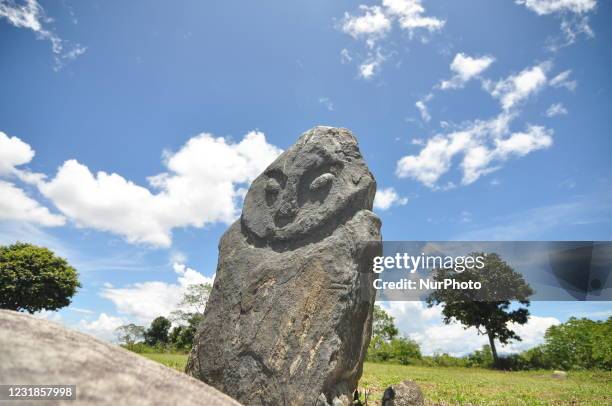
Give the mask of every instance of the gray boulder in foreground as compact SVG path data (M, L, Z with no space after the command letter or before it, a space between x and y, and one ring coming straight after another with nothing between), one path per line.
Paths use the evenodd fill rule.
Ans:
M316 127L301 136L295 144L276 159L252 184L245 198L242 215L221 237L216 278L186 371L247 405L285 405L348 404L361 376L363 362L370 338L375 291L373 286L372 257L382 254L379 220L371 211L377 185L359 150L356 139L347 129Z
M424 406L424 396L419 386L414 381L406 380L397 384L389 386L384 392L382 400L382 406Z
M26 314L0 309L0 384L38 385L76 385L77 400L6 402L11 404L66 405L217 405L240 405L236 401L197 380L114 345L103 342L88 335L69 330L55 323L35 318Z

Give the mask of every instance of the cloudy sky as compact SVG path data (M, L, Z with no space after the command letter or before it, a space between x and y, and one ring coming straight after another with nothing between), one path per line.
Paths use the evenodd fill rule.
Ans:
M251 180L304 131L316 125L342 126L353 130L379 185L375 209L382 219L385 240L608 240L612 239L611 90L611 3L597 0L500 0L444 1L410 0L271 2L213 1L143 2L0 0L0 242L6 244L19 240L49 246L78 268L83 286L68 309L42 315L110 340L116 326L131 321L146 324L155 316L172 312L187 285L210 280L215 271L218 238L240 212L242 197ZM417 302L386 303L404 334L421 341L425 354L441 350L461 355L485 343L473 330L441 326L440 311ZM518 350L536 344L547 327L575 315L602 319L612 313L611 303L553 303L533 302L531 323L518 329L525 341L506 350Z

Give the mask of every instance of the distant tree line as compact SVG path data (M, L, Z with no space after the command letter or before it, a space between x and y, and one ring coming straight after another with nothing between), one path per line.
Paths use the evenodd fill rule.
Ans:
M384 309L377 305L374 312L373 333L366 359L370 361L441 367L462 367L495 368L510 370L560 369L565 370L586 370L591 369L612 370L612 316L604 321L596 321L585 318L570 318L567 322L547 328L543 344L517 354L499 355L496 363L490 346L486 345L464 357L455 357L443 352L428 356L422 356L418 343L407 338L401 337L392 317Z
M416 342L408 338L400 336L398 328L394 325L394 318L387 313L384 309L375 304L374 309L372 336L368 349L366 360L374 362L391 362L403 364L412 364L416 363L422 358L419 346Z
M196 284L189 286L180 304L181 309L189 309L173 311L168 317L160 316L154 319L148 327L132 324L123 325L116 329L117 338L120 344L126 348L135 352L187 352L191 350L197 329L203 318L203 312L211 290L211 284Z

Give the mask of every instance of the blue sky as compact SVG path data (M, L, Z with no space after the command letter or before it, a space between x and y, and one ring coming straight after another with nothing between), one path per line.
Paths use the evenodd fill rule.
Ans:
M0 242L29 241L51 247L79 269L83 286L69 308L45 316L110 339L114 327L128 321L147 322L154 313L170 311L186 285L212 277L216 266L218 238L239 212L244 188L280 151L290 146L302 132L318 124L351 128L379 185L376 210L383 220L383 238L390 240L608 240L612 238L610 75L611 3L596 0L454 1L385 0L354 2L315 0L306 3L215 1L158 2L14 1L0 0L0 192ZM463 353L481 344L474 331L449 326L439 340L439 309L425 309L421 303L388 304L404 332L426 344L426 349ZM610 303L537 303L532 304L533 321L523 329L524 347L537 343L546 327L574 315L606 318L612 311Z

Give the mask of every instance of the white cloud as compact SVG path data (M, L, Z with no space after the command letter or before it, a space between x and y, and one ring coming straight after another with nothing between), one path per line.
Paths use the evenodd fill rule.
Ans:
M457 53L450 66L450 69L456 74L449 80L442 81L440 84L440 89L451 89L460 88L464 86L466 82L479 75L489 67L495 60L492 56L488 56L476 57L474 58L462 53Z
M468 223L472 222L472 214L470 211L464 210L460 213L460 219L458 220L462 223Z
M579 14L592 11L596 7L597 1L595 0L516 0L516 4L521 4L540 15L546 15L555 13L566 12L578 13Z
M119 288L107 284L102 291L101 296L113 302L119 313L131 318L135 318L140 322L149 322L156 317L161 316L167 317L171 312L180 308L179 304L190 285L213 282L214 277L209 278L183 264L176 263L172 265L177 277L177 283L169 283L158 281L150 281L137 283Z
M537 150L547 148L552 145L552 131L540 126L528 125L525 132L510 132L509 125L515 114L503 112L498 116L486 121L477 120L468 124L465 128L446 134L439 134L428 140L417 155L404 156L397 162L396 175L401 178L412 178L433 189L441 188L437 183L441 176L450 170L454 159L459 155L463 155L460 166L463 173L462 180L463 185L471 184L482 176L499 169L500 165L508 159L520 157Z
M589 24L589 20L588 16L579 16L571 18L562 19L561 28L565 38L565 43L553 45L549 48L553 51L565 46L575 43L579 35L584 35L589 38L595 38L595 33Z
M500 100L503 109L508 110L512 109L532 95L536 93L546 85L547 81L546 73L549 68L549 63L544 63L525 69L516 75L512 75L495 83L492 83L488 81L484 83L485 89L494 97Z
M386 210L390 208L395 205L404 205L408 202L408 198L402 197L397 193L393 187L388 187L377 190L374 201L374 208L381 210Z
M118 327L127 323L126 319L109 315L105 313L101 313L97 319L92 321L82 320L75 326L77 329L107 341L115 341L117 337L115 332Z
M221 137L217 138L206 133L193 137L176 153L165 152L165 165L168 171L148 179L152 187L158 189L157 193L123 178L120 174L101 172L94 174L84 165L74 160L65 161L52 180L38 183L39 190L66 216L75 222L77 226L112 232L123 236L130 242L166 247L171 244L171 232L173 228L189 226L199 227L216 222L231 223L238 216L238 205L247 184L280 154L281 150L267 143L263 132L249 132L239 143L232 143Z
M552 117L562 115L566 115L568 114L568 110L566 109L562 103L554 103L549 107L545 113L546 117Z
M340 51L341 61L343 64L351 62L353 59L349 50L345 48Z
M427 107L426 103L432 100L433 99L433 95L434 94L430 93L424 97L416 102L415 106L418 110L420 114L421 118L424 122L428 122L431 120L431 116Z
M488 344L488 337L479 334L475 328L465 329L460 323L454 323L447 325L442 322L441 306L428 307L422 302L379 302L379 304L393 316L401 334L409 337L418 342L424 355L431 355L435 353L448 353L455 356L463 356L481 348L483 344ZM513 342L505 346L498 345L498 352L503 353L510 353L523 351L542 343L545 330L553 325L560 324L558 319L551 317L541 317L531 315L526 325L516 325L512 323L508 326L521 337L522 341Z
M422 4L421 0L383 0L382 3L389 15L397 18L401 29L408 31L410 36L414 35L416 29L423 29L432 32L439 30L444 26L445 22L446 21L433 17L424 16L425 10Z
M34 313L33 316L40 319L43 319L55 322L62 322L62 316L57 311L41 310L41 311Z
M512 132L509 125L520 113L520 106L530 97L536 94L547 85L573 87L576 83L569 81L570 71L562 72L549 81L546 74L552 64L548 61L525 69L518 73L495 82L483 80L483 88L500 101L502 112L489 120L475 120L449 131L450 125L441 126L448 132L435 135L425 142L421 140L418 144L421 148L418 154L404 156L397 162L396 175L401 178L412 178L433 189L444 190L455 187L455 183L450 182L443 186L438 183L439 179L450 170L454 162L458 160L462 175L461 184L469 185L481 177L500 168L504 162L510 159L522 157L534 151L549 148L552 144L552 131L541 126L528 124L524 131ZM493 57L472 58L458 53L450 68L457 73L450 81L442 81L438 88L445 89L462 86L469 79L478 75L494 61ZM424 122L431 119L426 103L434 97L433 92L415 103ZM567 113L564 107L559 104L551 106L547 112L549 116Z
M391 29L391 21L385 14L380 6L372 6L360 5L359 9L363 14L358 16L354 16L346 12L341 26L342 31L350 35L356 39L365 38L369 41L374 41L385 36L387 32Z
M320 97L319 99L319 103L325 107L328 111L334 111L334 105L332 100L328 97Z
M496 147L492 154L497 155L504 159L511 156L523 156L535 150L549 148L552 144L552 130L549 130L541 126L528 125L526 132L515 132L510 137L503 139L495 140Z
M539 15L555 15L561 19L561 28L564 38L563 42L558 38L553 38L551 43L547 48L554 52L561 48L575 43L578 36L582 34L590 38L594 37L594 32L590 26L588 13L595 11L597 4L597 0L516 0L516 3L522 5Z
M61 40L54 33L43 28L43 23L51 21L45 15L43 10L36 0L27 0L20 5L13 1L4 0L0 2L0 17L4 17L14 26L18 28L24 28L29 29L38 34L40 38L51 41L54 53L61 53Z
M87 48L76 44L69 52L64 52L64 41L51 29L44 27L53 21L46 16L44 10L36 0L26 0L20 4L18 2L10 0L0 0L0 18L5 18L9 23L18 28L24 28L33 31L39 39L48 40L51 44L57 69L61 68L64 60L72 60L85 52Z
M16 167L30 162L34 156L36 154L29 145L16 137L10 137L5 133L0 131L0 176L5 175L10 175L16 173Z
M76 307L71 306L67 308L67 309L77 313L89 315L94 314L94 313L92 310L84 309Z
M567 70L560 73L550 80L549 84L554 87L558 88L560 87L564 87L571 91L575 90L578 84L576 80L570 80L571 70Z
M463 175L462 184L468 184L472 183L482 176L499 168L498 164L511 158L522 157L534 151L549 148L552 144L552 131L541 126L528 125L526 132L516 132L511 134L505 138L493 139L493 145L489 147L483 143L476 142L466 149L464 158L461 164L463 171Z
M369 79L377 73L385 59L382 55L381 48L377 44L383 40L397 23L398 28L408 34L409 38L413 38L418 32L425 31L431 33L439 30L444 26L445 21L434 17L424 16L425 10L420 0L382 0L381 5L360 5L358 14L354 15L346 12L338 27L342 31L357 40L364 41L368 51L365 57L359 64L359 76L365 79ZM343 63L349 62L353 59L347 49L342 49L341 54Z
M427 107L423 100L418 100L415 104L415 105L419 111L420 114L423 121L428 122L431 120L431 116L428 111Z
M368 55L364 61L359 65L359 76L367 80L373 77L379 71L382 64L386 59L379 48L376 50L368 53Z
M5 181L0 180L0 221L19 221L51 227L52 226L60 226L65 224L65 217L52 213L45 207L40 205L38 202L26 195L24 191L13 184Z
M181 251L173 250L170 255L170 262L173 263L183 263L187 261L187 255Z
M455 154L464 149L471 138L468 133L453 133L447 136L438 135L428 140L426 144L417 156L406 156L402 158L397 162L396 171L397 176L401 178L409 177L419 181L429 187L435 187L439 178L450 169L451 160Z
M502 352L512 353L521 352L541 344L544 342L544 334L549 327L560 324L559 320L553 317L541 317L533 315L529 317L527 324L521 325L513 323L509 323L509 328L517 333L521 337L522 341L515 341L501 347Z

